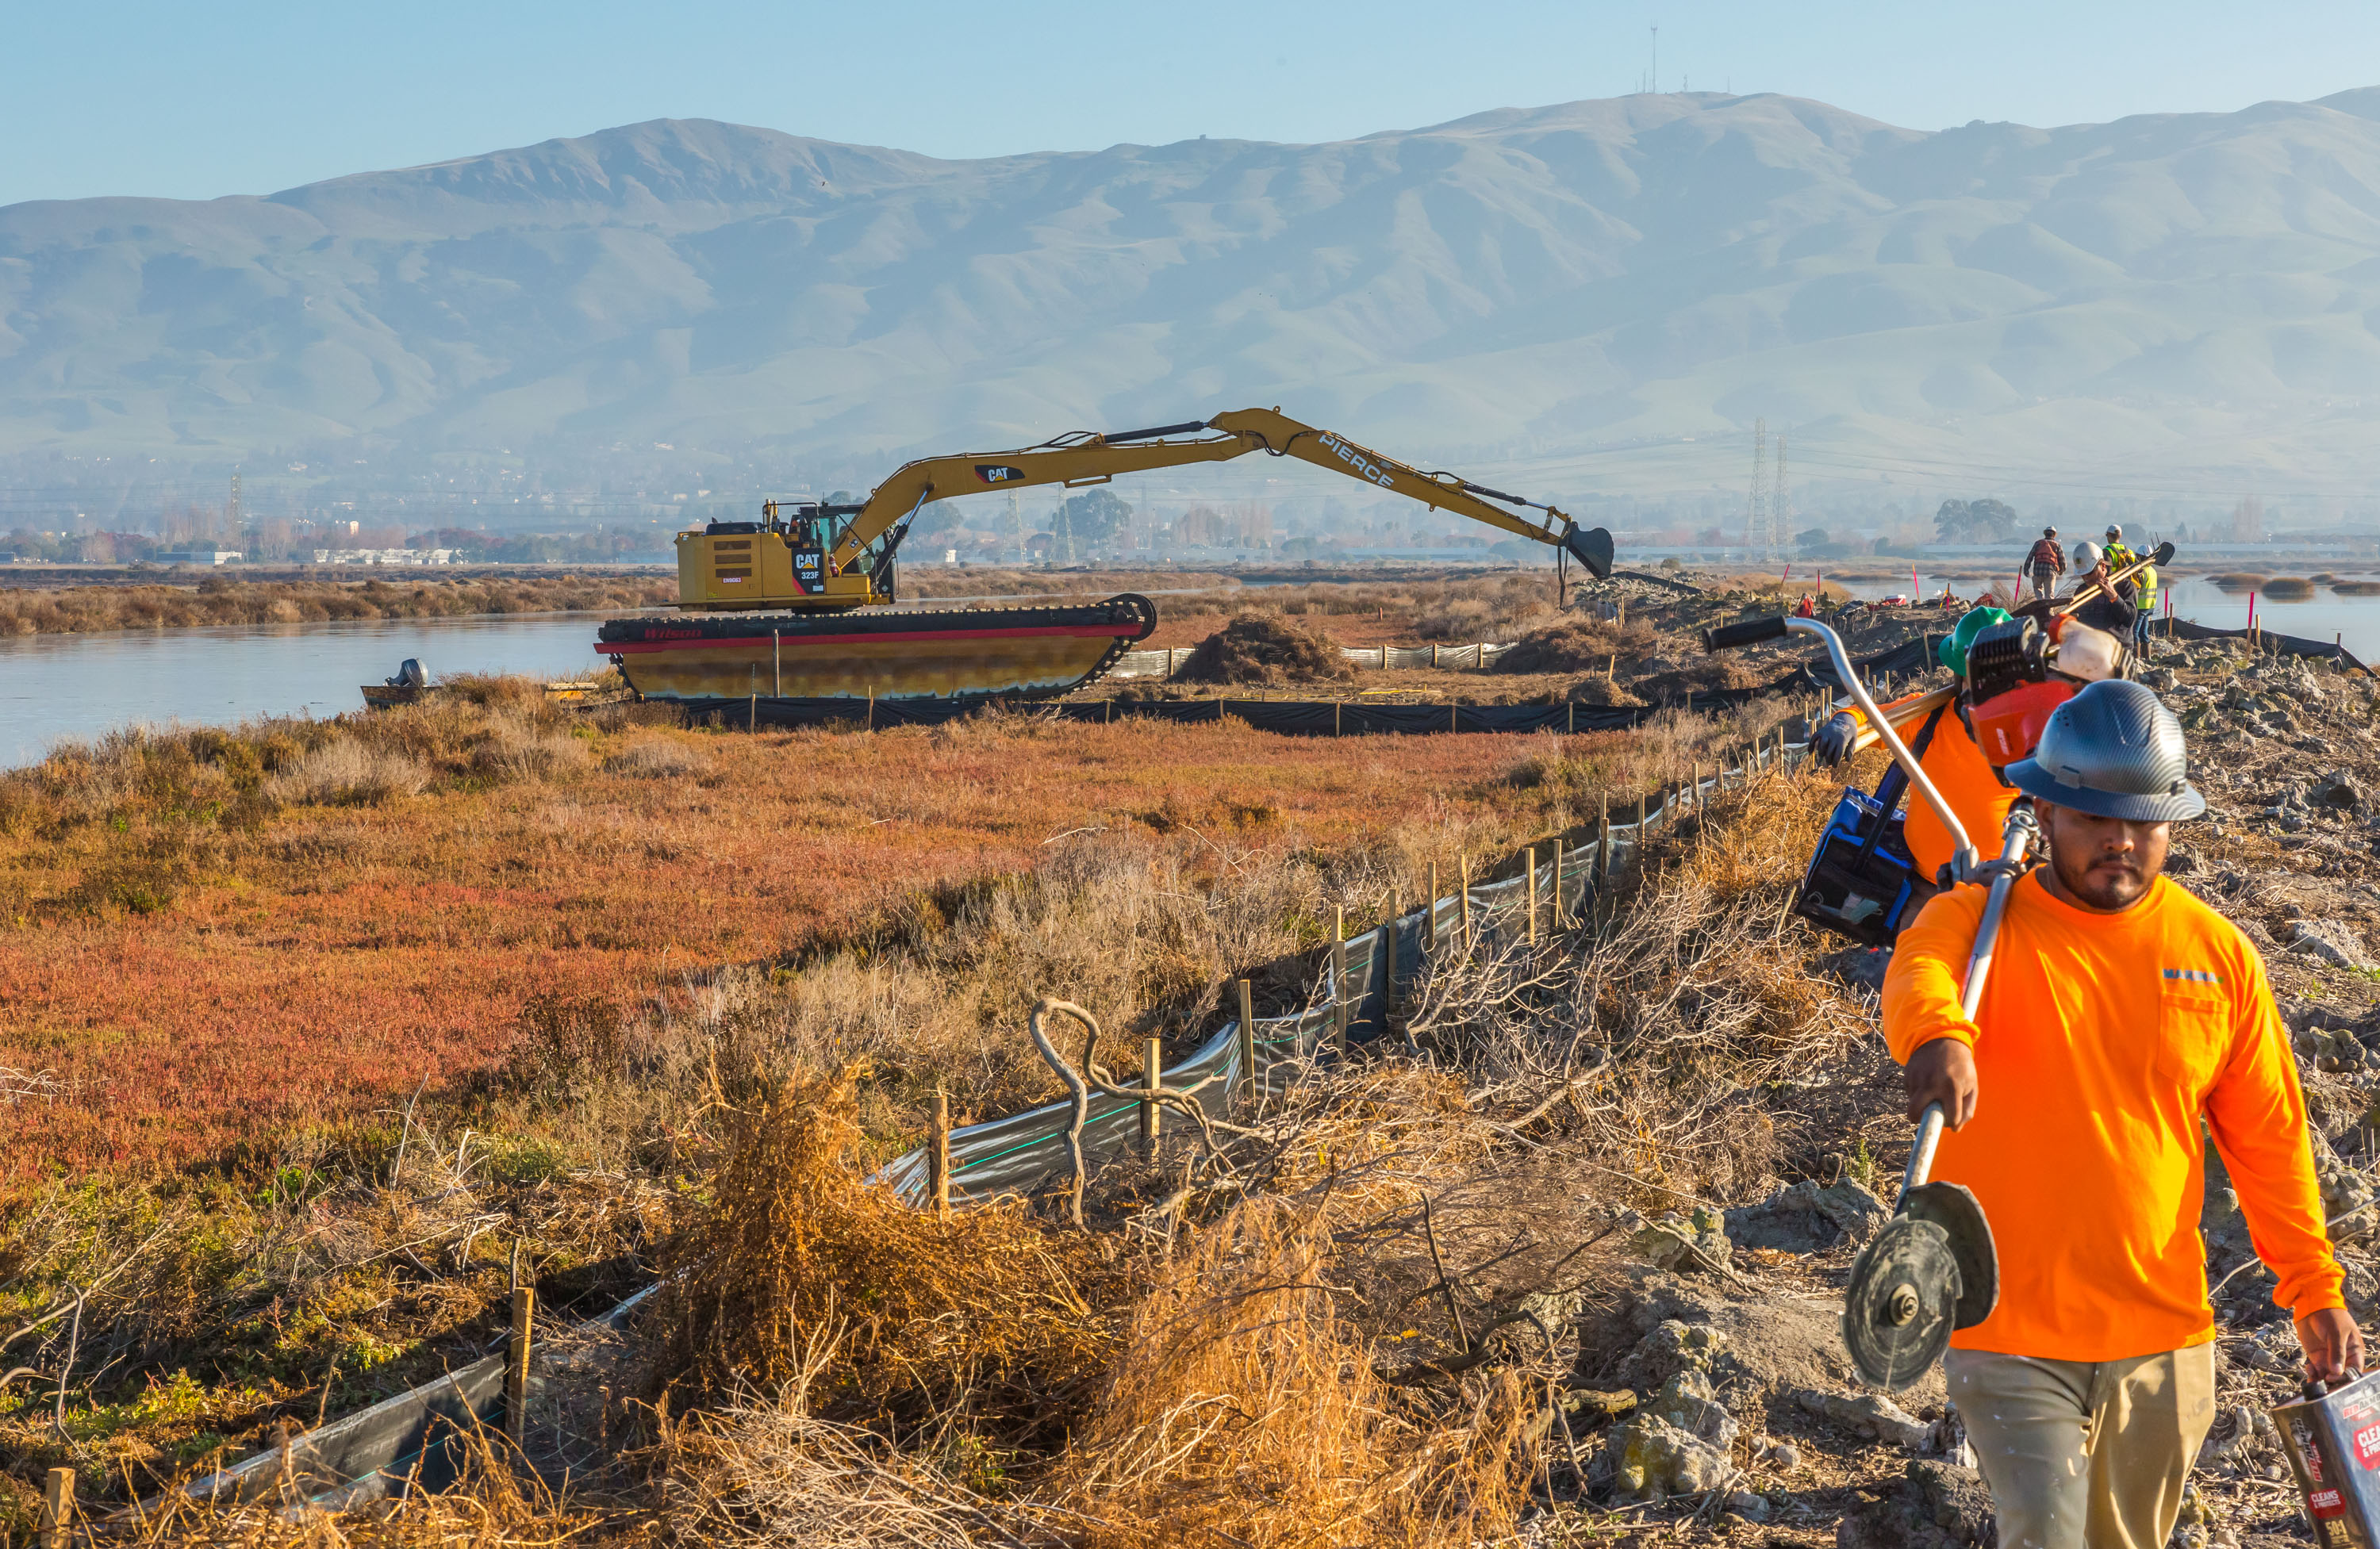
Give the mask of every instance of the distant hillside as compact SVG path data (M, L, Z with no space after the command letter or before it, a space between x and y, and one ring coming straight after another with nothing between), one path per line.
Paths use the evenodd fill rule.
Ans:
M2380 87L2313 103L2046 130L1998 124L1919 134L1785 96L1651 95L1487 114L1435 127L1309 147L1216 140L956 163L706 121L662 121L434 165L203 202L106 198L0 208L0 454L50 446L206 458L371 432L414 445L491 447L556 432L876 456L1277 403L1414 455L1461 453L1563 467L1564 454L1637 441L1723 436L1730 481L1753 417L1791 427L1809 472L1857 474L1864 457L2034 462L2046 469L2265 470L2350 480L2380 477L2370 430L2380 384Z

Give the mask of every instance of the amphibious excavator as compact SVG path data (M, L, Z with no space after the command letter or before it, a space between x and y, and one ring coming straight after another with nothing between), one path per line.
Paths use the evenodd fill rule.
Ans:
M758 522L718 522L677 535L678 613L606 621L596 646L645 697L684 700L762 697L1031 699L1057 696L1095 680L1157 625L1154 604L1136 594L1054 607L897 608L897 554L911 525L929 501L1038 485L1091 486L1124 474L1233 459L1255 452L1294 457L1554 548L1599 577L1609 575L1614 545L1604 528L1584 529L1560 510L1439 472L1425 473L1333 433L1286 418L1278 408L1229 411L1213 418L1116 433L1075 432L1013 452L927 458L905 464L858 504L767 502Z

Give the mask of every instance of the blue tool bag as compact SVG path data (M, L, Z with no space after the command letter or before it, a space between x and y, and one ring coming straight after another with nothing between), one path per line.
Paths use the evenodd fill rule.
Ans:
M1796 896L1792 913L1867 947L1888 947L1937 889L1920 875L1904 839L1900 803L1909 782L1898 763L1893 764L1873 794L1847 788L1820 839ZM1921 759L1944 712L1936 708L1911 746L1913 755Z

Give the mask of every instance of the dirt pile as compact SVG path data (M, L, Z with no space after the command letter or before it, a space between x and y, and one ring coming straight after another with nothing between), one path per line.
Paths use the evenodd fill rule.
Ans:
M1616 656L1621 669L1632 669L1637 660L1658 647L1662 636L1647 623L1633 620L1623 626L1616 621L1572 616L1524 635L1497 660L1494 671L1506 673L1599 672L1609 670Z
M1281 615L1262 611L1240 614L1198 645L1173 675L1174 681L1204 684L1272 686L1349 678L1354 671L1329 637L1293 623Z

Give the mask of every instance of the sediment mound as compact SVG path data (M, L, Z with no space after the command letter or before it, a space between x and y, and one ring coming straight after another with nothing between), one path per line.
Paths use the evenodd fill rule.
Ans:
M1703 659L1629 683L1629 689L1648 703L1658 705L1683 701L1689 691L1700 696L1713 691L1749 688L1767 681L1768 675L1756 671L1755 665L1736 657L1721 655Z
M1280 615L1257 612L1240 615L1196 647L1173 675L1174 681L1205 684L1273 685L1351 677L1352 670L1330 638L1294 625Z
M1623 625L1609 620L1571 617L1522 636L1494 665L1495 672L1509 673L1583 672L1606 671L1617 655L1622 667L1658 647L1660 635L1641 622Z
M2312 581L2299 577L2275 577L2267 582L2262 589L2266 597L2277 599L2300 599L2312 597L2316 589Z
M2267 585L2269 578L2260 574L2249 573L2219 573L2206 576L2207 581L2220 589L2229 592L2262 588Z

